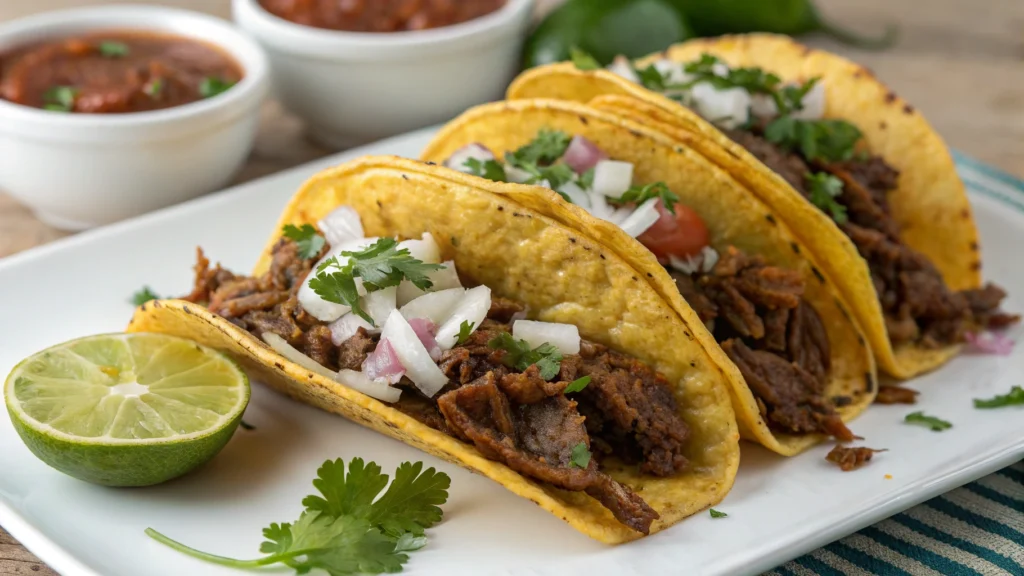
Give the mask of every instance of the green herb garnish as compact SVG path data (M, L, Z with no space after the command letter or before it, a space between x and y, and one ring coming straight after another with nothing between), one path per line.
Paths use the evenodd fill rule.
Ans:
M460 345L466 342L471 335L474 327L475 323L464 320L460 325L456 345Z
M216 564L237 568L256 568L283 563L301 575L318 568L333 576L361 573L377 574L400 572L409 558L407 552L418 550L426 544L425 529L439 523L443 514L439 506L447 501L450 477L431 468L424 471L422 462L401 464L396 471L394 480L383 494L378 497L389 481L376 463L365 464L361 458L353 458L346 477L344 460L325 461L313 483L321 495L306 497L302 503L305 509L295 523L273 523L262 531L265 539L259 550L268 556L252 560L238 560L201 552L171 539L151 528L145 530L150 537L184 554Z
M152 99L158 99L162 93L164 82L163 78L156 78L147 83L143 88L143 92Z
M581 188L585 190L589 190L593 188L593 183L596 172L596 168L590 168L578 177L578 184Z
M709 511L712 518L723 518L728 517L728 513L721 512L715 509L711 508Z
M56 86L47 90L43 95L44 105L44 109L53 111L68 112L72 111L74 107L76 97L78 93L78 89L71 86Z
M587 375L577 379L573 381L564 389L563 394L575 393L581 391L587 387L591 381L591 376Z
M289 224L283 227L283 235L292 240L298 245L300 258L305 259L315 258L320 252L326 242L325 238L319 234L313 226L309 224L304 224L300 227Z
M337 257L332 257L323 262L317 269L314 277L309 280L309 287L319 296L326 301L349 306L351 310L375 327L373 320L361 307L359 301L360 296L355 282L355 278L361 278L366 293L401 284L401 280L408 280L422 290L428 290L433 285L426 273L444 268L439 264L428 264L411 256L407 248L398 248L398 241L393 238L381 238L368 248L360 251L344 251L341 255L349 259L343 266Z
M650 199L655 198L661 199L663 205L670 213L675 214L675 204L680 201L679 197L669 189L664 182L655 182L643 186L635 185L618 197L609 199L612 203L619 204L633 203L637 206Z
M520 164L550 164L561 158L565 153L570 143L571 137L563 131L545 129L541 129L534 140L513 152L506 155L506 161L510 164L518 166Z
M469 169L471 174L493 181L506 182L507 178L504 166L499 162L493 159L482 161L475 158L468 158L464 164L465 167Z
M921 410L907 415L904 421L907 423L915 424L928 427L933 431L942 431L950 428L953 426L950 422L931 416L926 416Z
M848 221L846 208L835 199L843 192L843 182L836 176L823 172L805 174L805 178L809 194L809 201L820 209L830 214L836 223L843 224Z
M697 83L706 82L720 90L740 88L752 94L763 94L772 98L781 117L802 109L802 100L820 79L815 77L799 85L783 85L781 78L774 74L757 67L730 67L717 57L705 53L698 60L685 65L684 70L693 78L683 85L667 85L664 89L688 89ZM725 75L720 75L715 71L723 65L726 69Z
M998 395L989 399L973 399L974 408L985 409L996 408L1014 405L1024 405L1024 388L1015 384L1007 394L1003 395Z
M128 45L122 42L114 41L103 41L99 44L98 49L101 55L106 58L118 58L127 56L130 52Z
M570 56L572 61L576 68L582 71L588 71L601 69L602 67L598 61L590 54L576 46L572 46L570 49Z
M130 300L131 303L136 306L140 306L150 301L159 299L161 298L147 286L145 286L133 294Z
M210 98L218 95L226 91L235 85L237 83L230 81L226 81L216 77L206 77L201 81L198 89L200 94L204 98Z
M765 128L764 136L767 140L788 150L798 152L807 160L822 160L832 162L846 161L854 157L856 143L861 139L862 133L857 127L846 121L833 119L813 120L800 120L787 116L782 116L770 122Z
M501 349L507 351L502 360L503 364L523 372L532 365L537 365L541 377L548 382L558 374L562 357L561 352L554 346L548 343L542 344L533 350L525 340L515 340L509 332L503 332L488 341L488 347L492 349Z
M569 467L577 467L583 469L587 468L591 459L591 453L584 442L581 442L572 448L570 459Z

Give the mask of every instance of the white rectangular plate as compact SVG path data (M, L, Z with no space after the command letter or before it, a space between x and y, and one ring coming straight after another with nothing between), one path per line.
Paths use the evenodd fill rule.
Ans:
M581 535L556 518L492 482L337 417L293 402L255 385L246 418L257 430L238 432L223 453L205 467L177 481L146 489L112 489L85 484L46 467L24 447L7 418L0 420L0 523L33 552L65 576L212 576L239 572L187 558L145 537L147 526L206 551L239 558L257 557L263 526L296 518L319 465L326 459L360 457L377 462L389 473L402 461L421 460L450 474L452 486L443 524L431 530L429 546L415 555L405 571L412 574L623 574L640 573L753 574L774 566L924 500L1007 465L1024 456L1024 409L974 410L970 399L1004 393L1024 380L1024 346L1009 357L962 356L940 370L909 384L922 392L917 406L876 406L851 425L869 447L889 449L858 472L844 473L824 460L828 445L787 460L746 444L735 488L717 508L730 514L714 521L705 512L661 533L627 545L608 548ZM74 337L123 329L131 314L130 295L146 283L160 294L184 294L190 290L195 245L232 270L250 270L285 203L303 180L319 169L359 155L387 153L415 157L433 132L428 130L393 139L259 180L213 196L59 242L0 261L0 376L32 352ZM986 275L1009 290L1008 310L1024 309L1024 272L1018 263L1024 240L1024 210L1011 200L973 192L972 199L984 241ZM942 434L902 423L905 414L916 409L950 420L955 426Z

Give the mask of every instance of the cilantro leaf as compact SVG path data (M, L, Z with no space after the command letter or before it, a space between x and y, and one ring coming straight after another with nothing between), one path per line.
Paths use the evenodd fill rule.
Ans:
M596 168L591 168L586 171L580 175L577 182L580 187L585 190L589 190L593 188L593 183L596 172Z
M318 268L315 276L308 281L308 285L318 296L326 301L349 306L353 312L374 326L373 320L360 304L358 291L354 277L350 274L345 274L343 269L336 272L326 271L332 266L342 269L335 256L326 261Z
M998 395L989 399L973 399L974 408L985 409L996 408L1014 405L1024 405L1024 388L1015 384L1007 394L1003 395Z
M723 518L728 517L728 513L721 512L715 509L711 508L709 511L712 518Z
M567 133L557 130L541 129L534 140L511 153L507 154L506 160L514 165L525 164L549 164L561 158L565 153L572 139Z
M577 69L583 71L597 70L602 68L599 62L590 54L576 46L572 46L570 49L570 54L571 60Z
M206 77L199 83L198 91L203 98L210 98L218 95L228 90L234 86L235 82L228 81L215 77Z
M904 421L907 423L920 425L928 427L933 431L942 431L951 428L953 425L949 422L936 417L925 415L921 410L907 415Z
M846 121L833 119L811 120L801 120L788 116L780 116L765 126L764 137L769 141L791 151L798 152L807 160L820 160L834 162L850 160L854 155L856 143L861 139L862 133L857 127Z
M836 176L823 172L805 174L805 178L809 194L809 201L823 211L828 212L836 223L843 224L848 221L847 210L845 206L839 203L836 199L843 191L843 182Z
M115 41L103 41L99 44L98 49L101 55L106 58L119 58L129 55L130 50L126 43Z
M442 472L438 472L432 467L424 471L422 462L413 463L403 462L396 471L394 480L381 498L374 503L369 514L369 520L387 534L397 537L406 533L422 537L425 528L429 528L440 522L442 515L440 507L447 499L450 478Z
M484 161L474 158L468 158L464 164L464 166L470 169L472 175L478 176L492 181L507 182L507 176L503 165L497 161L492 159Z
M590 463L591 457L591 453L587 447L585 442L581 442L572 448L570 459L569 467L576 467L586 469Z
M581 391L587 387L591 381L591 375L587 375L577 379L573 381L563 390L563 394L575 393Z
M524 371L532 365L537 365L541 377L548 382L557 375L561 367L562 354L556 347L548 343L542 344L533 350L525 340L516 340L509 332L503 332L488 341L488 347L492 349L501 349L507 351L501 361L507 366L514 368L520 371Z
M460 345L466 342L471 335L474 327L476 323L465 320L460 324L456 345Z
M675 214L675 204L680 201L679 197L669 189L664 182L655 182L643 186L635 185L618 197L609 199L612 203L621 204L633 203L637 206L652 198L660 198L664 207L673 214Z
M54 86L46 91L43 96L44 105L44 109L54 111L69 112L73 110L76 98L79 92L77 88L70 86Z
M634 70L640 79L640 83L646 88L653 91L665 91L669 86L667 79L654 65L650 65L645 68L638 68L634 67Z
M300 228L288 223L283 228L283 235L292 240L298 245L300 258L305 259L315 258L320 252L326 242L325 238L317 233L316 229L311 224L303 224Z
M158 77L145 84L143 88L143 92L152 99L158 99L162 92L164 85L164 79Z
M718 89L741 88L753 94L774 94L781 83L781 79L776 75L755 67L728 67L720 58L704 52L698 60L688 63L684 67L684 71L694 78L678 88L688 88L700 82L707 82ZM726 71L724 75L718 74L724 67Z
M140 306L150 301L159 299L161 298L147 286L145 286L133 294L130 300L131 303L136 306Z
M320 467L315 485L322 496L309 496L303 502L306 508L295 523L274 523L262 531L265 539L260 548L265 557L252 560L238 560L210 554L193 549L171 539L150 528L145 531L152 538L180 552L205 561L237 568L257 568L279 563L289 566L298 574L305 574L317 568L332 576L345 576L358 573L381 574L401 571L411 552L421 549L426 543L424 530L440 521L442 516L439 506L447 500L450 479L446 474L430 469L423 471L423 464L403 463L396 471L395 480L379 500L374 501L387 484L388 478L373 461L367 464L355 457L349 464L347 476L343 460L327 461Z

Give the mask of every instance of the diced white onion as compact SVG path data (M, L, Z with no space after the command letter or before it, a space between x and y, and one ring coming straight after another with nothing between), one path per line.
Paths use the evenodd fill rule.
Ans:
M705 246L698 254L684 258L673 255L669 255L669 265L674 269L687 274L694 274L698 272L708 273L713 269L719 258L719 254L710 246Z
M585 209L589 209L591 204L589 195L583 189L573 182L567 182L560 187L559 191L567 195L572 203L580 206Z
M425 294L414 299L401 307L400 311L407 320L418 318L425 318L437 325L441 325L447 320L457 304L464 298L466 290L458 287Z
M512 166L505 165L505 169L506 177L510 183L524 183L533 178L532 174L522 169Z
M635 208L631 206L623 206L613 210L607 219L608 221L620 226L635 212Z
M534 185L549 189L553 188L551 184L548 180L544 179L534 183Z
M660 214L657 208L658 198L650 198L636 208L630 216L620 224L620 228L632 237L637 237L659 220Z
M357 333L359 328L362 328L369 332L379 331L379 328L375 328L359 315L349 312L337 320L331 323L328 327L331 331L331 338L333 343L338 347Z
M472 173L472 171L466 164L471 159L475 159L482 162L496 159L495 155L487 148L479 143L471 143L455 151L444 163L445 166L466 173Z
M698 113L706 119L727 129L734 128L747 122L751 103L751 95L745 90L737 87L720 90L707 82L701 82L693 86L691 93Z
M385 402L394 403L400 399L401 391L400 389L392 387L384 380L371 380L364 373L347 369L343 369L337 374L335 379L340 383L359 392Z
M618 55L607 68L608 71L621 77L629 81L636 83L640 83L640 78L635 71L630 59L622 55Z
M408 249L411 256L425 263L435 264L440 262L440 250L438 245L430 233L424 233L421 239L417 240L413 239L400 242L398 246L399 249Z
M795 119L808 120L817 120L822 118L825 112L826 96L826 89L823 81L819 80L808 92L801 101L802 109L794 112L790 115Z
M751 97L751 106L750 111L755 117L762 118L774 118L778 113L778 109L774 99L765 94L753 94Z
M598 218L610 221L616 210L609 205L604 194L597 193L597 192L593 190L588 193L590 204L590 208L589 210L592 215Z
M513 323L512 332L513 338L525 340L533 349L545 343L551 344L564 354L578 354L580 349L580 336L577 326L569 324L542 322L527 320L518 320Z
M457 304L449 317L439 328L436 335L436 340L442 350L448 350L456 345L462 323L467 322L471 323L474 331L478 328L486 317L491 305L491 290L485 286L478 286L467 291L462 301Z
M722 62L718 62L713 64L711 69L713 74L720 77L728 77L730 70L729 66Z
M711 272L719 260L719 254L715 249L710 246L706 246L701 250L702 264L702 272Z
M263 340L273 349L290 361L310 371L330 379L335 378L335 373L318 363L289 344L286 340L276 333L266 331L262 333Z
M685 63L669 59L662 59L657 61L653 64L655 68L662 76L665 80L667 84L685 84L693 80L693 76L685 72Z
M298 291L297 298L304 310L319 320L325 322L333 322L351 310L349 306L326 301L321 298L309 287L309 283L315 276L316 271L323 262L332 257L337 257L339 264L343 266L348 263L348 258L340 254L346 251L358 251L368 247L379 239L375 237L351 240L332 247L331 252L324 256L315 266ZM361 280L357 279L357 288L360 294L365 294Z
M373 319L373 323L380 329L386 321L389 316L397 307L396 299L398 287L392 286L366 294L361 300L362 305L367 314Z
M407 280L403 280L398 287L398 296L397 301L399 306L403 306L409 302L429 292L433 292L453 288L460 288L462 285L455 266L454 261L446 261L441 269L426 273L432 284L431 288L427 291L422 290Z
M606 196L619 197L632 186L633 164L626 162L606 160L596 163L592 190L596 193Z
M318 227L331 247L335 247L347 242L354 240L362 239L365 235L359 214L350 206L340 206L318 222Z
M426 397L433 397L449 380L435 363L415 332L399 311L395 310L391 314L384 326L381 337L391 342L401 363L406 369L406 375Z
M599 161L607 159L607 155L594 143L582 136L576 135L571 141L563 156L564 163L570 167L576 174L581 174L594 167Z

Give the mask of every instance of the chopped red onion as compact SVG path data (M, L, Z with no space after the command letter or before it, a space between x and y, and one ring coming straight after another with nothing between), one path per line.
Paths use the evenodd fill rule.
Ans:
M584 137L577 135L571 141L563 157L563 161L578 174L581 174L597 165L599 161L607 159L608 156L595 144Z
M385 380L392 384L397 383L405 373L405 369L399 360L397 353L388 339L381 339L374 351L368 355L362 366L363 371L370 380Z
M411 326L416 335L427 350L432 360L437 361L441 358L441 351L434 336L436 332L437 327L431 320L424 318L413 318L408 320L409 325Z
M964 336L968 346L968 351L983 354L992 354L1005 356L1011 354L1015 343L1013 340L1003 334L994 332L975 333L971 332L967 332Z

